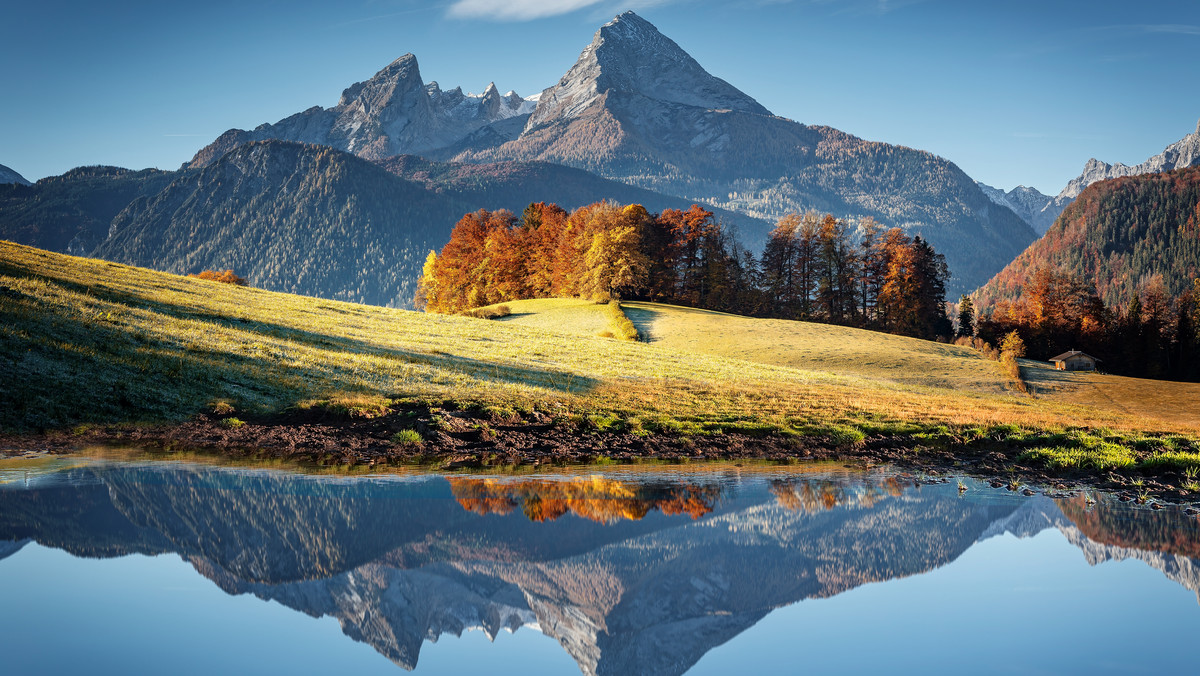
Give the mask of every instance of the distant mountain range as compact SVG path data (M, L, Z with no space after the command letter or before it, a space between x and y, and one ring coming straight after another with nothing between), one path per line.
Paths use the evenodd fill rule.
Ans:
M1070 272L1094 287L1108 306L1122 306L1157 276L1163 280L1162 290L1171 298L1191 287L1192 280L1200 276L1200 166L1171 171L1100 180L1088 186L1069 204L1055 224L1039 239L976 293L977 307L988 307L1000 300L1017 298L1034 273L1041 268Z
M977 181L978 186L995 203L1009 208L1026 222L1040 235L1045 234L1061 212L1061 208L1054 208L1055 198L1044 195L1035 188L1022 185L1006 192Z
M1089 159L1080 175L1074 179L1055 197L1046 196L1033 188L1020 186L1008 192L977 182L986 195L996 203L1008 207L1033 227L1039 235L1045 234L1065 208L1089 186L1096 182L1113 178L1141 175L1200 165L1200 121L1196 131L1168 146L1160 153L1135 166L1128 166L1120 163L1110 164L1094 158Z

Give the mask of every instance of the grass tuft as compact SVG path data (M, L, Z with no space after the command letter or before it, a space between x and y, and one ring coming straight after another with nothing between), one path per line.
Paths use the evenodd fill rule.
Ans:
M413 429L404 429L392 435L390 439L391 443L398 445L418 445L422 444L424 440L420 433Z

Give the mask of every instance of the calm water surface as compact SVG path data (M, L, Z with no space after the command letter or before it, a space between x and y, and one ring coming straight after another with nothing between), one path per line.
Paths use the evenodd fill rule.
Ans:
M36 462L0 461L0 647L5 674L256 673L583 674L902 673L1195 673L1200 622L1200 531L1195 520L1173 509L1156 512L1106 500L1027 498L970 481L961 496L955 484L921 485L894 473L862 474L834 468L618 469L532 476L419 475L346 478L195 464L79 457Z

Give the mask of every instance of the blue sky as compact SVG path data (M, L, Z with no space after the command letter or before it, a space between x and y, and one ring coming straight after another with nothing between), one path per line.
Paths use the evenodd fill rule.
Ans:
M860 0L456 0L423 3L408 0L143 2L7 2L0 25L0 161L33 180L88 163L174 169L226 129L272 122L313 105L332 106L345 86L367 78L405 51L417 54L424 79L479 92L491 81L526 96L552 84L570 67L599 24L631 7L690 52L704 67L758 99L774 113L810 124L826 124L866 138L930 150L955 162L974 178L1005 188L1025 183L1053 195L1094 156L1107 161L1139 162L1195 129L1200 110L1200 2L1193 0L1092 1Z

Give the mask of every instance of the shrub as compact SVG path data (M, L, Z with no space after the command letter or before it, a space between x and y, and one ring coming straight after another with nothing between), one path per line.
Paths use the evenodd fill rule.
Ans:
M1001 366L1005 374L1011 379L1018 390L1024 393L1028 393L1028 386L1022 377L1019 364L1013 354L1007 351L1002 353L1001 361Z
M466 316L483 319L495 319L508 316L512 314L509 306L502 304L502 305L482 307L464 311L459 314Z
M197 274L188 274L189 277L241 286L247 286L247 280L237 275L230 269L223 271L205 270Z
M209 402L209 406L213 414L218 415L227 415L233 413L235 410L234 406L226 400L222 399Z
M989 343L981 338L973 336L961 336L954 341L955 345L970 347L978 351L984 357L997 362L1000 358L1000 351L995 348Z
M606 311L611 324L614 335L624 340L635 341L639 340L639 334L636 328L621 309L620 301L613 300L608 303Z
M231 429L236 429L241 427L245 425L245 422L235 417L231 417L222 420L221 423L224 427Z
M1011 354L1015 358L1025 357L1026 353L1026 347L1019 333L1015 330L1007 334L1003 340L1000 349L1002 354L1007 353Z

